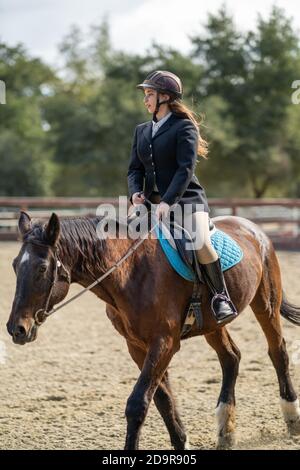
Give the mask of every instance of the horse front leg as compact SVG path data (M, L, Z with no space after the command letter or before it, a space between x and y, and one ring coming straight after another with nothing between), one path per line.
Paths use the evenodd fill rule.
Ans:
M125 413L127 421L127 432L125 446L126 450L138 450L140 432L154 394L174 354L180 348L175 343L171 336L160 336L153 341L149 347L137 382L131 394L128 399Z
M189 449L188 438L184 426L180 418L172 391L168 376L168 371L166 370L160 383L157 388L153 398L156 406L168 430L172 446L177 450ZM146 355L146 353L135 345L127 341L128 350L132 358L141 371L143 366Z

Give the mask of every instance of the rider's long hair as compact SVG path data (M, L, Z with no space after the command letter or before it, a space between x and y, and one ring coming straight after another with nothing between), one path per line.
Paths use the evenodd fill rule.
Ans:
M183 102L178 100L174 100L174 101L168 104L171 111L176 115L182 118L186 118L192 121L196 128L198 132L198 146L197 153L200 157L207 158L208 149L208 145L206 141L201 137L199 129L201 122L198 122L193 111L188 108Z

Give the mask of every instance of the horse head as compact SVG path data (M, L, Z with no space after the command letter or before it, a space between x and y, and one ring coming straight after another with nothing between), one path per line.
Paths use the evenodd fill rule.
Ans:
M11 312L7 325L7 330L12 337L14 343L22 345L35 340L37 336L38 327L47 318L47 313L58 303L66 297L70 284L70 274L68 270L62 263L59 258L60 221L57 215L53 213L48 222L44 225L40 223L33 224L29 215L21 211L18 225L22 240L22 245L19 253L12 263L16 276L16 289Z

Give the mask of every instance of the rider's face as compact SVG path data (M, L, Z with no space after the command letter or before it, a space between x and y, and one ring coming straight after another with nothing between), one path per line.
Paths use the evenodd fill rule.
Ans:
M154 113L156 106L157 95L157 91L153 89L149 88L145 88L144 91L144 103L149 113Z
M157 93L160 101L164 101L168 99L170 97L167 95L159 93L160 94L158 94L156 90L149 88L145 88L144 91L144 100L145 106L146 106L149 113L153 114L155 111L157 99Z

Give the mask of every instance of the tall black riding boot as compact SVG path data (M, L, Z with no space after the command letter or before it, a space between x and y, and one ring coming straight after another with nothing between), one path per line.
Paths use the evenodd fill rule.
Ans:
M211 308L215 316L217 323L226 323L238 315L235 307L230 298L227 290L221 266L219 257L217 260L211 263L207 264L201 264L201 268L203 273L204 278L210 290L213 295L211 302Z

